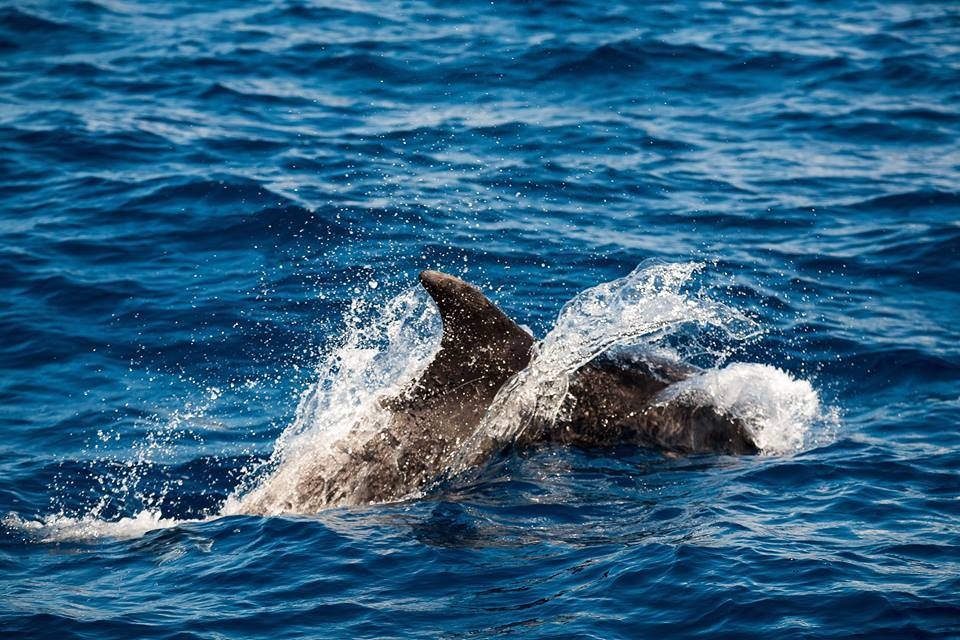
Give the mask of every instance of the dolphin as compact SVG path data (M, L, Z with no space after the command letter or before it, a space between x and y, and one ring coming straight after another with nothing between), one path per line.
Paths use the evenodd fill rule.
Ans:
M273 491L264 486L243 498L242 512L263 514L283 512L311 513L327 507L396 501L419 493L442 479L461 449L474 433L502 387L532 362L535 338L507 316L476 287L456 277L436 271L423 271L418 278L439 309L443 331L439 350L419 377L394 396L379 401L387 419L373 436L345 443L334 461L317 464L297 479L294 490ZM676 398L664 402L661 393L671 385L699 372L695 367L648 358L629 365L600 359L583 366L572 376L559 416L554 422L523 433L512 445L531 446L545 441L582 447L603 447L626 443L657 449L671 455L700 453L757 454L758 448L745 424L715 408ZM481 442L471 459L477 463L498 453L504 445L491 440Z

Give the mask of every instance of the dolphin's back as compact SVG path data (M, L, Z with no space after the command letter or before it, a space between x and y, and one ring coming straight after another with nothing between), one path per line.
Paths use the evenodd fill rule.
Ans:
M677 398L666 401L659 401L660 392L681 378L672 379L635 369L618 369L606 364L592 364L583 368L572 380L564 409L560 412L567 417L559 422L547 433L549 439L567 444L590 447L606 447L625 442L678 454L706 453L747 454L759 453L751 435L742 422L708 404L700 404Z

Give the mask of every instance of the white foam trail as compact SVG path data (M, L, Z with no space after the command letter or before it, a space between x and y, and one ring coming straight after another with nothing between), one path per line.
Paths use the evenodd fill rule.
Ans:
M57 515L48 516L36 521L22 519L12 512L4 518L3 523L7 527L19 529L44 542L93 541L104 539L120 540L138 538L153 530L167 528L187 523L204 521L199 519L187 520L171 518L163 518L158 510L144 510L131 517L127 517L114 521L103 520L90 515L78 518Z

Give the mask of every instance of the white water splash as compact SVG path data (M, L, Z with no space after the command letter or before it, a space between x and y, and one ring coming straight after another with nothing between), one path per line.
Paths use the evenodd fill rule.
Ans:
M161 457L175 445L190 419L207 408L190 406L173 414L164 426L150 433L134 447L134 455L114 477L101 478L102 497L80 517L59 512L32 520L10 513L0 523L23 532L40 541L49 542L137 538L150 531L247 512L252 503L271 504L275 513L283 512L300 479L321 463L329 463L343 453L344 444L373 436L381 424L383 413L377 399L395 394L407 381L418 376L439 346L440 334L439 314L426 292L418 286L408 289L387 302L381 310L369 310L365 299L352 300L341 342L318 366L316 381L302 394L294 419L275 442L273 454L265 464L249 471L218 512L204 518L181 519L164 517L161 509L173 487L165 485L154 495L147 495L141 485L157 456ZM131 498L146 505L131 516L106 520L103 514L112 501Z
M701 263L666 263L659 261L647 261L625 277L595 286L580 293L563 307L553 328L535 348L535 355L528 366L501 388L483 420L451 468L454 473L462 472L476 463L477 453L506 446L527 432L555 422L569 388L570 376L584 365L609 350L627 345L643 345L648 348L655 347L659 339L685 326L701 330L708 327L719 329L732 341L741 341L760 334L759 326L740 312L697 293L685 290L693 275L705 266Z
M813 436L811 426L818 420L830 420L822 414L819 395L808 381L796 379L781 369L767 365L752 363L735 363L723 368L708 370L667 387L658 397L660 404L679 399L691 405L712 406L742 422L750 432L758 448L765 454L782 454L800 451L809 444L808 439Z
M281 513L296 505L297 484L323 467L329 468L347 461L346 446L362 442L376 435L387 423L388 415L378 401L396 394L409 381L417 377L438 349L441 332L438 312L421 287L413 287L390 300L380 314L372 321L364 319L364 301L354 301L343 343L318 366L318 381L302 395L294 421L280 436L267 467L272 470L268 475L259 474L258 483L252 488L241 485L225 503L220 515L252 512Z
M211 405L221 394L221 389L209 387L200 399L190 401L164 418L155 415L149 422L153 424L144 437L135 443L125 460L119 461L99 453L101 444L120 439L120 434L109 430L98 430L91 450L99 454L89 462L105 467L91 474L96 484L95 501L79 516L62 505L52 513L34 520L24 519L11 511L0 522L7 527L24 531L34 538L48 542L138 538L148 531L204 520L163 517L162 513L171 497L175 499L183 481L169 477L157 486L147 488L149 476L165 464L195 455L196 447L203 444L203 438L191 428L198 421L205 421ZM122 507L135 504L139 507L132 516L110 519L105 514L115 510L118 503ZM72 485L73 479L62 473L57 475L54 487Z

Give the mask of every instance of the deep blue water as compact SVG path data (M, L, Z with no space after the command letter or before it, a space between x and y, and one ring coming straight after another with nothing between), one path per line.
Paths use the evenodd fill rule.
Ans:
M0 528L0 628L6 637L108 638L385 637L960 637L960 11L953 3L680 3L669 7L581 2L234 3L67 1L0 3L0 514L9 514ZM765 332L730 357L775 366L811 383L838 420L799 452L769 456L668 458L631 447L598 451L546 448L508 453L473 478L405 503L329 510L313 516L214 518L125 537L99 535L51 541L25 524L65 517L96 524L154 510L173 520L213 516L251 468L269 456L321 360L343 338L352 301L372 309L411 284L423 267L452 271L479 283L513 316L542 336L566 300L588 287L623 275L647 258L704 262L716 297L753 315Z

